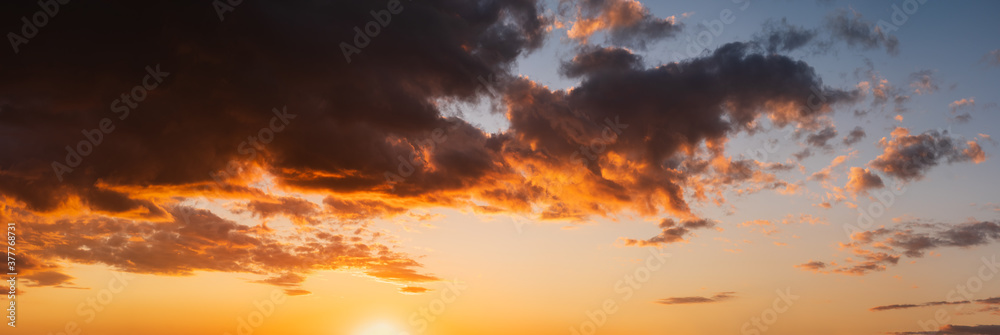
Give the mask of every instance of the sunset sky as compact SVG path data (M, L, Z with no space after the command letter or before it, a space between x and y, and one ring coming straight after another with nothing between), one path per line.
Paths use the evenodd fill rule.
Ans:
M997 159L1000 122L1000 2L924 0L719 0L705 1L567 0L256 0L134 1L9 0L0 5L0 19L8 44L0 54L0 217L13 241L13 296L16 311L0 334L298 334L389 335L526 334L733 335L1000 334L1000 164Z

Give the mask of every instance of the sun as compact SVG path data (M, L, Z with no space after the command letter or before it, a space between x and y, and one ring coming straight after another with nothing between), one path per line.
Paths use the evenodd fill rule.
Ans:
M357 335L410 335L410 333L406 331L402 330L391 323L386 321L379 321L365 326L352 334Z

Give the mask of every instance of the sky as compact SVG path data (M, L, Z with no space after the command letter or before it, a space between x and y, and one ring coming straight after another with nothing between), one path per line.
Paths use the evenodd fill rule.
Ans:
M0 17L8 44L0 54L0 222L7 225L8 262L5 334L343 334L347 335L556 334L820 334L1000 334L1000 192L997 188L1000 67L1000 1L889 0L885 1L785 0L641 1L633 0L113 1L5 1Z

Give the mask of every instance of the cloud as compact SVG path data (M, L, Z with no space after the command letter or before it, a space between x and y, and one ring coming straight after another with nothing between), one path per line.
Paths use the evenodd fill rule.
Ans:
M818 132L811 134L806 137L806 143L812 146L826 149L830 149L831 147L827 142L832 139L836 137L838 134L837 130L832 126L827 126Z
M882 271L898 263L902 256L913 258L922 258L926 252L945 247L953 247L968 248L986 245L1000 241L1000 223L989 221L979 221L954 224L936 224L905 222L886 228L864 231L857 231L852 234L850 243L840 243L840 249L849 251L855 258L847 258L843 264L831 263L832 267L814 267L796 266L803 269L821 273L835 273L851 275L864 275L871 272Z
M283 215L289 217L295 222L301 224L316 224L319 222L315 218L319 213L319 206L313 203L303 199L291 197L279 197L276 201L266 200L252 200L246 204L246 210L261 218L266 219L271 218L277 215Z
M669 159L679 162L698 153L693 150L707 141L720 143L762 116L781 124L808 123L832 110L830 105L854 101L857 93L826 88L808 64L783 57L752 54L743 43L728 44L706 57L655 68L640 68L637 57L620 48L581 54L569 68L583 79L581 86L569 91L551 91L521 77L495 83L510 111L511 130L490 135L455 117L447 117L430 102L440 99L474 99L485 92L469 85L492 71L500 73L513 58L477 57L478 51L448 45L456 60L446 63L469 68L449 69L425 49L395 53L366 49L349 68L333 63L349 80L329 96L334 81L312 85L314 70L288 68L259 70L301 75L293 81L311 84L292 89L263 83L245 88L225 87L193 89L222 76L248 83L259 78L244 78L252 65L228 64L213 71L193 71L201 64L179 55L169 61L178 78L177 89L158 88L158 98L144 101L143 108L107 138L87 161L61 184L53 177L49 159L75 138L80 129L34 117L53 111L40 107L15 122L20 127L5 136L39 137L36 150L8 147L3 155L21 163L0 176L0 189L31 211L56 212L78 199L88 208L114 216L130 214L144 220L163 220L167 215L161 204L179 197L203 196L250 201L241 207L263 219L284 215L309 225L330 212L333 218L349 221L397 215L407 209L424 206L468 207L472 196L504 210L525 211L539 204L546 219L581 218L632 208L647 216L665 209L679 213L688 211L682 193L693 174L666 173L661 164L649 164L630 177L618 158L650 162ZM271 106L283 104L297 117L253 158L239 153L237 144L269 123ZM265 178L283 191L301 194L330 194L321 209L292 197L271 197L251 184ZM781 187L779 181L751 170L720 167L717 171L745 174L721 176L720 186L750 179ZM22 104L46 98L22 85L6 94L7 108L18 110ZM406 39L408 28L378 36L380 42L400 50L417 47ZM534 47L537 36L519 29L508 34L518 53ZM162 140L146 134L161 134L189 122L191 132L205 135L196 141L186 136ZM540 23L529 8L495 8L524 22L519 28ZM248 59L234 56L244 50L217 49L214 44L192 44L214 58ZM575 188L558 187L544 174L558 171L582 180ZM490 37L467 32L446 41L487 47ZM102 103L88 108L75 108L83 119L98 119L108 113ZM218 182L209 175L227 168L235 159L243 172ZM416 3L410 9L433 16L451 10ZM311 40L270 40L260 35L257 44L307 43L296 48L308 48ZM593 57L599 53L614 54L634 62L624 68L605 58ZM392 72L392 80L377 75L391 69L404 54L407 68ZM337 49L320 49L322 65L340 56ZM806 106L816 87L827 99L816 105ZM53 85L73 85L70 77L52 76ZM320 61L300 58L295 61L271 63L289 66ZM307 98L289 101L282 93L289 89ZM411 21L402 15L392 24L406 27ZM105 76L115 76L112 64L104 64ZM627 174L596 175L600 168ZM487 21L498 29L515 29L498 22ZM481 53L506 56L507 51L490 50ZM520 172L539 168L542 174L525 175ZM240 13L258 14L255 4ZM169 115L172 122L161 122L155 115ZM198 94L214 91L211 102ZM630 123L635 119L664 127ZM303 22L323 26L325 19ZM373 85L386 88L374 91L362 89ZM489 35L493 31L483 27L478 33ZM435 133L442 141L427 141ZM92 187L99 177L103 187ZM319 146L315 143L351 143ZM278 54L260 57L288 57Z
M423 287L408 286L400 288L400 292L412 294L414 294L424 293L430 290L428 289Z
M809 262L793 266L797 268L809 271L817 272L821 271L827 267L827 265L825 262L817 261L809 261Z
M914 91L915 94L930 94L939 90L938 84L936 79L934 76L935 71L925 69L910 74L910 79L911 81L910 86Z
M949 119L957 123L967 123L971 121L972 117L970 113L964 113L956 115L953 117Z
M254 282L286 287L296 287L304 281L306 275L318 270L361 270L375 278L395 283L406 283L438 280L433 276L415 272L421 265L404 254L392 251L386 245L372 242L377 236L365 236L365 231L356 231L352 234L336 234L317 227L310 233L299 234L293 239L284 238L261 226L252 227L219 217L209 211L187 208L188 213L182 213L181 207L174 207L169 212L175 219L163 222L122 220L100 217L86 217L51 221L37 216L19 217L17 221L24 227L22 233L25 239L44 241L44 247L31 247L29 252L35 257L43 259L58 259L83 264L103 264L126 272L179 276L187 276L199 271L220 271L271 276ZM55 275L44 271L28 277L37 281L39 285L59 285L69 278L65 275Z
M642 214L655 214L654 208L662 208L682 218L692 216L682 189L700 175L710 174L711 185L725 186L741 181L756 181L781 187L781 182L756 170L756 164L720 158L727 136L748 129L752 120L767 116L780 126L795 123L815 123L815 118L829 112L832 104L854 102L855 92L819 88L827 98L814 110L805 104L814 93L809 87L822 87L806 64L783 57L748 54L748 45L735 43L723 46L707 57L646 69L588 63L588 67L603 70L587 72L579 86L567 91L553 91L525 79L514 80L506 87L504 98L513 132L494 138L512 166L529 166L536 171L558 171L559 179L570 178L577 183L571 187L560 186L560 201L549 206L548 217L575 219L586 213L602 214L624 205ZM553 191L557 186L541 178L527 184ZM698 147L703 143L708 146L704 162L699 159ZM615 64L620 62L604 57L580 57ZM663 95L663 89L677 94ZM796 72L799 77L785 76Z
M669 305L692 304L714 303L726 301L735 298L735 292L721 292L709 297L694 296L690 297L674 297L662 299L656 301L657 304Z
M862 194L867 194L870 189L884 188L883 180L878 176L872 173L869 169L857 167L852 167L848 175L848 179L847 183L843 188L855 195Z
M128 1L92 4L46 28L46 42L26 47L14 66L0 68L0 148L0 217L24 224L26 237L46 247L31 251L38 264L99 264L129 272L181 276L207 271L253 274L262 283L290 287L317 270L348 271L399 285L436 281L411 255L399 251L392 236L366 228L369 221L431 207L525 215L542 220L579 221L629 212L644 217L674 217L678 223L662 226L660 235L631 244L664 244L688 239L692 232L712 225L692 212L690 202L724 202L723 191L746 194L763 190L793 192L796 186L773 175L776 165L725 156L728 139L751 131L763 118L780 127L798 127L815 131L836 106L857 102L860 92L827 87L810 64L784 56L758 53L747 43L727 43L706 56L660 66L645 66L638 56L624 48L581 48L564 72L581 80L573 89L554 90L511 72L516 60L541 47L551 22L536 1L404 2L403 9L380 34L361 44L353 28L365 23L382 1L245 2L223 22L203 4L167 2L151 7ZM597 18L611 41L634 43L647 37L669 37L680 27L671 20L658 19L632 1L582 1L583 19ZM489 99L503 105L511 127L497 132L483 131L444 107L450 103L479 102ZM124 119L113 101L143 82L149 65L171 74ZM52 167L87 140L105 119L113 124L81 162L58 178ZM32 270L38 284L71 284L63 268L38 266ZM365 44L359 53L344 54L344 45Z
M756 220L748 221L739 224L739 226L744 227L751 227L751 231L755 231L759 230L766 235L770 235L780 232L774 225L771 221L760 219Z
M929 170L943 162L950 164L970 161L977 164L985 161L986 156L976 141L968 141L963 143L959 140L950 136L946 131L942 133L934 130L917 135L910 135L909 130L898 126L891 132L891 138L883 138L879 140L878 145L883 148L883 153L868 163L874 168L890 176L907 181L922 179Z
M826 17L825 28L829 30L835 40L844 41L849 47L858 47L864 50L878 49L883 48L891 55L897 55L899 42L897 38L883 31L875 24L863 18L861 14L857 12L840 9L831 13Z
M300 296L309 295L313 292L307 290L299 289L286 289L285 288L284 293L289 296Z
M995 335L1000 334L1000 325L980 325L972 326L950 325L946 325L935 331L905 332L901 332L889 333L896 335Z
M1000 297L994 297L992 298L970 300L948 301L938 301L915 304L900 304L879 306L868 309L871 311L882 311L914 308L947 305L958 305L976 303L989 306L1000 305ZM990 306L981 311L995 311Z
M814 154L810 148L805 148L793 154L792 155L797 159L795 160L801 161L809 157L813 156L813 154Z
M992 66L1000 66L1000 49L990 51L982 57L981 61L986 63Z
M399 154L408 157L415 144L435 129L452 125L430 102L438 98L473 99L482 93L475 78L501 74L522 53L541 46L545 22L533 1L493 3L409 3L373 43L347 62L338 42L352 42L357 21L385 2L355 2L331 6L325 1L291 4L268 1L242 5L222 24L214 13L183 3L168 3L154 10L126 2L82 7L80 16L66 17L65 26L51 27L51 44L32 45L32 57L22 57L20 67L3 69L5 93L2 98L4 138L37 138L31 147L4 147L3 159L24 163L4 167L0 188L35 211L56 211L77 196L89 207L112 213L142 211L150 219L165 214L161 208L121 191L94 189L97 179L113 187L146 184L170 186L172 193L182 196L205 192L230 195L251 191L243 184L259 170L276 175L278 185L308 190L367 191L385 184L384 171L396 171ZM146 65L158 65L171 75L124 121L108 109L112 101L142 81ZM67 144L74 148L104 117L114 121L114 131L103 136L99 146L59 182L50 162L64 162ZM474 151L455 142L439 150L434 171L456 175L475 176L477 166L445 157ZM285 106L294 117L268 144L238 145L270 125L272 108ZM281 6L287 15L298 15L294 24L277 34L246 34L279 19L272 6ZM232 160L244 171L217 188L211 173L226 170ZM164 21L162 26L149 24L167 13L192 12L189 22ZM134 29L116 30L109 23L119 10L135 13L117 21ZM69 51L79 62L51 67ZM131 53L137 62L128 64L107 55ZM74 92L54 98L44 86ZM436 181L410 178L409 185ZM455 132L471 131L463 121ZM104 78L99 85L89 84L94 77ZM116 42L124 40L138 41L127 46ZM320 145L316 143L351 143L347 145ZM449 134L457 140L464 134ZM64 122L50 122L56 116Z
M844 137L843 142L844 144L849 146L859 142L863 139L866 135L865 131L860 126L856 126L855 128L850 131L848 135Z
M646 240L625 239L625 245L630 246L657 246L663 244L668 244L680 242L686 242L685 236L689 234L693 230L698 229L711 228L715 225L712 221L703 220L685 221L678 223L671 219L664 219L659 225L662 231L658 235Z
M969 98L964 98L953 102L949 104L949 108L950 107L953 114L957 113L958 110L966 108L975 107L975 99L971 97Z
M857 88L866 95L871 94L873 98L872 101L872 106L882 109L891 102L893 105L892 112L897 113L902 113L907 111L906 102L910 100L910 96L904 94L904 90L894 85L887 79L874 69L874 64L870 59L864 58L865 66L856 69L854 75L861 80L857 85ZM855 110L855 116L863 116L869 113L868 111Z
M50 286L73 285L71 281L74 277L65 274L57 271L36 271L20 277L30 281L30 286Z
M902 249L907 256L914 257L922 257L924 251L940 247L968 247L986 245L1000 238L1000 223L984 221L967 223L941 228L937 232L923 233L910 229L896 231L887 244Z
M828 14L820 27L810 29L788 23L787 18L775 19L769 19L764 22L762 30L754 35L752 41L763 50L769 53L786 53L798 50L805 50L813 54L824 54L836 51L833 47L837 42L842 42L849 47L864 50L884 49L889 55L898 55L899 49L899 42L897 38L882 30L878 24L864 18L859 12L852 9L837 9ZM929 71L927 79L931 79L932 71L924 70ZM927 91L932 87L928 86Z
M754 35L754 42L760 45L769 53L790 52L804 47L810 44L817 36L817 30L804 28L800 26L793 25L788 23L786 17L780 20L770 19L764 22L762 31Z
M607 48L586 47L570 61L562 63L560 73L569 77L578 77L587 74L593 74L607 71L620 72L624 70L637 69L642 69L642 59L638 56L624 49L607 47Z
M277 286L297 286L305 281L305 277L294 273L286 273L281 275L269 278L263 280L253 281L256 283L260 283L269 284Z
M878 306L870 309L870 311L880 311L887 310L904 309L917 307L921 307L920 305L908 304L895 304L897 305L892 305Z
M402 214L408 210L404 207L395 205L389 202L377 199L359 199L341 198L333 196L328 196L322 201L329 211L339 218L345 220L365 220L392 216Z
M625 46L641 48L646 48L647 42L654 41L674 36L682 29L682 25L676 22L673 16L661 19L653 16L647 8L639 2L634 0L580 0L574 3L577 4L576 13L567 34L571 38L577 40L581 43L587 43L594 34L602 31L607 33L606 37L609 42L617 46Z

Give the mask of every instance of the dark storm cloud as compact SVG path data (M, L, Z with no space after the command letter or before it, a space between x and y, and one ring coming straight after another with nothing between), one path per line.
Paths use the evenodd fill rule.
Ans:
M149 3L116 1L69 6L45 28L44 36L33 40L17 55L3 53L4 67L0 69L0 125L3 142L23 145L1 147L3 160L0 190L23 201L33 210L54 210L74 194L111 212L151 207L119 193L87 191L98 178L108 184L193 184L210 182L209 172L224 170L231 158L274 166L282 178L301 187L345 191L369 189L385 182L382 171L395 171L397 152L407 147L387 143L388 136L414 141L446 123L432 101L438 98L473 99L477 93L476 77L504 72L515 57L541 45L545 23L533 1L478 2L402 1L403 9L347 64L338 43L353 43L356 28L374 20L369 12L384 10L386 1L335 2L323 1L291 3L268 1L241 4L220 23L211 5L198 0ZM66 147L87 139L80 132L97 128L103 118L114 120L114 129L60 184L50 163L65 161ZM158 64L170 76L125 118L120 121L108 106L123 93L142 83L146 67ZM286 106L294 118L272 141L250 155L239 144L269 126L272 108ZM440 158L441 171L474 177L483 173L483 167ZM7 5L6 15L19 16L35 8ZM318 169L335 173L322 176L301 173ZM447 148L468 153L485 148Z

